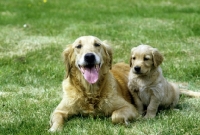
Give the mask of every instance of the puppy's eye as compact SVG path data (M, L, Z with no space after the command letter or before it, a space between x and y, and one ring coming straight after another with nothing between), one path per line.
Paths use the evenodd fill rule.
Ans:
M75 47L79 49L83 46L81 44L80 44Z
M94 43L95 48L96 47L98 47L102 44L98 43Z
M134 60L137 58L135 57L131 58Z
M145 58L144 56L144 61L150 60L148 59L150 58Z

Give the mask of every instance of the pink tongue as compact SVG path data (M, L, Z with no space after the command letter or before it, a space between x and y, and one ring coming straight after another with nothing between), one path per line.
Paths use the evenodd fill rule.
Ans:
M98 79L98 73L95 67L91 68L85 68L84 74L84 78L90 83L92 84L96 82Z

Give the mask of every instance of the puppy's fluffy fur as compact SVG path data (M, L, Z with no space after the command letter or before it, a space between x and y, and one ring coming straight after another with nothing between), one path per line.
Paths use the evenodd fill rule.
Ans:
M62 84L64 94L61 102L56 108L53 113L51 117L51 126L50 131L56 131L62 129L64 121L71 116L79 114L84 115L90 115L95 116L99 115L106 116L112 116L112 123L126 123L130 120L134 119L138 116L138 112L135 107L131 103L131 95L128 89L127 85L128 79L128 75L130 68L128 65L122 63L115 65L112 69L112 51L110 47L102 41L96 37L92 36L84 36L75 40L75 42L67 47L64 52L65 61L66 69L66 78Z
M138 109L141 114L145 112L144 111L143 107L146 106L147 108L145 118L151 118L155 117L159 106L168 107L173 107L178 103L180 91L177 85L167 82L167 80L163 77L162 72L162 71L159 65L163 62L163 57L157 49L147 45L140 45L137 47L132 48L131 52L131 56L130 63L131 69L129 75L129 79L128 86L133 96L136 97L138 96L137 102L136 102Z

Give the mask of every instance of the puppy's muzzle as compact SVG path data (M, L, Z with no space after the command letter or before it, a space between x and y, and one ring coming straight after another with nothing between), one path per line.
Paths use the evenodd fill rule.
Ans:
M135 66L134 69L136 73L140 73L141 69L141 67L139 66Z

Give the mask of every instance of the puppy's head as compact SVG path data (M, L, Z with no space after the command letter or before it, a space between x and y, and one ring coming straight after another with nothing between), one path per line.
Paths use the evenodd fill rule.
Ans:
M163 57L157 49L152 47L148 45L140 45L137 47L132 48L131 52L130 65L131 69L134 74L141 75L146 75L152 71L152 69L154 69L158 67L162 62L163 61Z
M111 70L112 60L112 51L110 47L102 41L96 37L92 36L83 36L75 40L75 42L71 45L70 45L65 49L64 54L65 59L67 76L71 73L70 71L72 67L77 68L79 71L83 76L88 83L92 84L97 82L98 81L100 72L102 73L100 74L105 74L110 68Z

